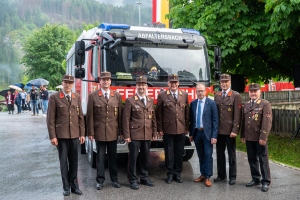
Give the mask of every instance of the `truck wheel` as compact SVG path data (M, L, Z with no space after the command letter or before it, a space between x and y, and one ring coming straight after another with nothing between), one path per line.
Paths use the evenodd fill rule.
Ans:
M186 150L185 151L185 155L183 157L183 161L187 161L192 158L194 151L194 149L188 149ZM185 142L185 146L191 146L191 143L188 137L186 137Z
M88 161L90 165L92 168L96 168L96 154L93 150L93 142L89 141L88 144L89 144L88 155Z
M194 151L194 149L188 149L183 157L183 161L187 161L192 158Z

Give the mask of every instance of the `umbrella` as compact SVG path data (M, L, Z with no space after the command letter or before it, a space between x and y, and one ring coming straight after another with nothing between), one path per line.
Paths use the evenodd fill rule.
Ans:
M34 79L28 82L26 85L30 85L31 87L31 85L38 86L38 87L42 85L48 85L49 83L50 82L45 79L41 78L36 78L38 79Z
M64 86L60 85L55 88L59 89L62 89L63 87Z
M19 87L14 85L9 85L8 87L12 89L19 90L17 91L21 91L23 90Z
M19 87L20 88L24 88L25 85L22 83L16 83L12 85Z
M12 93L16 90L12 89L7 89L0 91L0 95L4 97L5 97L8 91L11 91Z

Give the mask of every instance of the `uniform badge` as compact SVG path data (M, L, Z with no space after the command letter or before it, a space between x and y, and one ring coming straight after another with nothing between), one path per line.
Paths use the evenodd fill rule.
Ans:
M256 121L258 121L258 118L253 119Z
M228 112L231 112L233 110L230 108L228 108Z
M269 112L267 112L266 117L269 118L271 116Z
M257 113L254 115L256 119L257 117L258 119L258 114Z
M152 115L150 113L149 118L150 119L152 119Z
M137 109L141 107L139 105L135 105L136 110Z

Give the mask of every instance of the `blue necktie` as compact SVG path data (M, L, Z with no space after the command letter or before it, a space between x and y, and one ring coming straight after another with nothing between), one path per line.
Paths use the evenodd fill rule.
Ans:
M197 120L196 124L197 122L196 126L197 128L201 128L200 125L200 121L202 117L201 112L201 102L203 102L198 100L198 104L197 108L198 106L197 111Z

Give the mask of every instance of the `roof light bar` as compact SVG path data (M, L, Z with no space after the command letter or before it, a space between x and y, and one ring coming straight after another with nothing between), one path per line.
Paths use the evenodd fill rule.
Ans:
M103 30L108 31L112 29L130 29L130 25L122 24L115 24L103 23L99 25L98 28L102 28Z
M182 28L181 29L183 33L188 33L193 34L200 35L200 32L194 29L190 29Z

